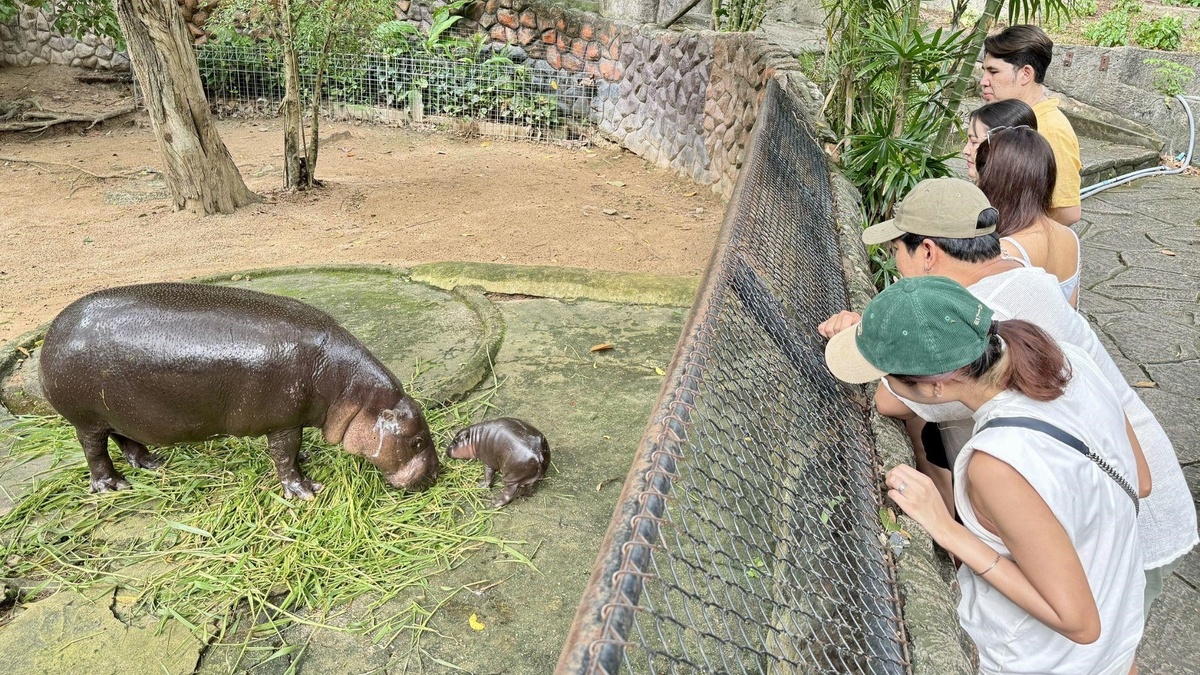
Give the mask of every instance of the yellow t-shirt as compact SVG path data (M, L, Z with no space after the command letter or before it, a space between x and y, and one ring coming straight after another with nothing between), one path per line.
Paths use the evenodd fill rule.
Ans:
M1081 164L1079 144L1070 122L1058 107L1059 100L1051 98L1032 106L1037 119L1039 132L1049 142L1056 160L1057 171L1056 184L1052 197L1051 206L1055 208L1080 205L1080 174Z

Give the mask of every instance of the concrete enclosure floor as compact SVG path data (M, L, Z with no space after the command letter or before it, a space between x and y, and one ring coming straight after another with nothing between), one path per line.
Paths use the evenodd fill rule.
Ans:
M406 634L384 645L371 636L294 626L283 631L287 644L308 644L295 665L292 657L266 661L273 651L242 654L240 648L213 646L200 653L199 645L173 624L159 634L127 628L113 617L111 593L88 599L66 591L25 605L8 625L0 627L0 651L6 655L5 673L78 672L161 673L227 673L235 662L255 673L448 672L447 662L476 673L547 673L553 669L646 422L683 322L687 308L575 300L497 296L489 304L502 324L504 340L481 386L498 385L488 417L515 416L528 420L545 433L552 447L552 468L532 496L517 500L493 519L495 536L514 542L536 568L501 558L495 549L484 548L455 568L434 577L426 588L399 596L379 612L402 612L414 601L427 608L443 602L414 653ZM399 369L420 359L470 360L463 343L475 343L486 331L461 309L448 313L449 328L430 316L413 320L430 326L405 325L403 312L424 311L438 298L452 309L460 305L452 293L378 272L342 271L280 274L253 279L247 284L305 299L333 314ZM7 493L20 493L24 474L0 475L0 488ZM72 663L45 658L68 648ZM613 349L593 353L588 350L599 343L613 344ZM396 338L410 334L415 335L411 349ZM114 671L111 656L115 649L123 653ZM486 590L448 592L464 586Z

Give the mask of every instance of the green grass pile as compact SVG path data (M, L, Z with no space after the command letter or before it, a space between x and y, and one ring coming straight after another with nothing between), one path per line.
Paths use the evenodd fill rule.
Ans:
M314 429L306 433L303 448L310 456L302 471L325 486L314 502L285 501L263 439L227 438L200 444L152 449L169 459L157 473L128 468L113 444L112 455L134 489L89 495L87 469L72 428L58 417L25 417L1 433L0 447L9 446L5 463L9 467L41 457L52 458L11 511L0 518L0 561L3 578L49 582L82 591L99 586L117 586L136 614L178 619L206 642L224 635L237 608L318 626L361 597L374 610L409 587L426 584L431 575L455 565L472 549L490 546L516 562L529 563L510 543L491 536L484 492L474 485L481 475L478 462L444 462L436 486L420 494L392 490L372 465L320 440ZM426 410L438 448L488 402L486 395L451 407ZM339 629L375 633L377 640L423 624L420 611L409 610L392 616L360 618L337 624Z

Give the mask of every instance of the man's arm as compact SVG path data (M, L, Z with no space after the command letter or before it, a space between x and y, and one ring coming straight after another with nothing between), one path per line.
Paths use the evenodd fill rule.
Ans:
M1073 206L1052 207L1049 214L1052 219L1066 226L1070 226L1077 222L1081 219L1081 205L1077 204Z

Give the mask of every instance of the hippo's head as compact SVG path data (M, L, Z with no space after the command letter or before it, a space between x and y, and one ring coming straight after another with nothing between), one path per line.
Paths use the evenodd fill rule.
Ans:
M476 455L476 448L470 437L470 428L468 427L458 432L447 446L446 453L447 458L454 459L475 459Z
M433 443L430 430L418 404L406 395L392 408L383 409L373 416L365 411L354 419L346 433L344 444L349 452L363 456L378 468L392 487L416 491L427 489L437 478L439 465L436 448Z

